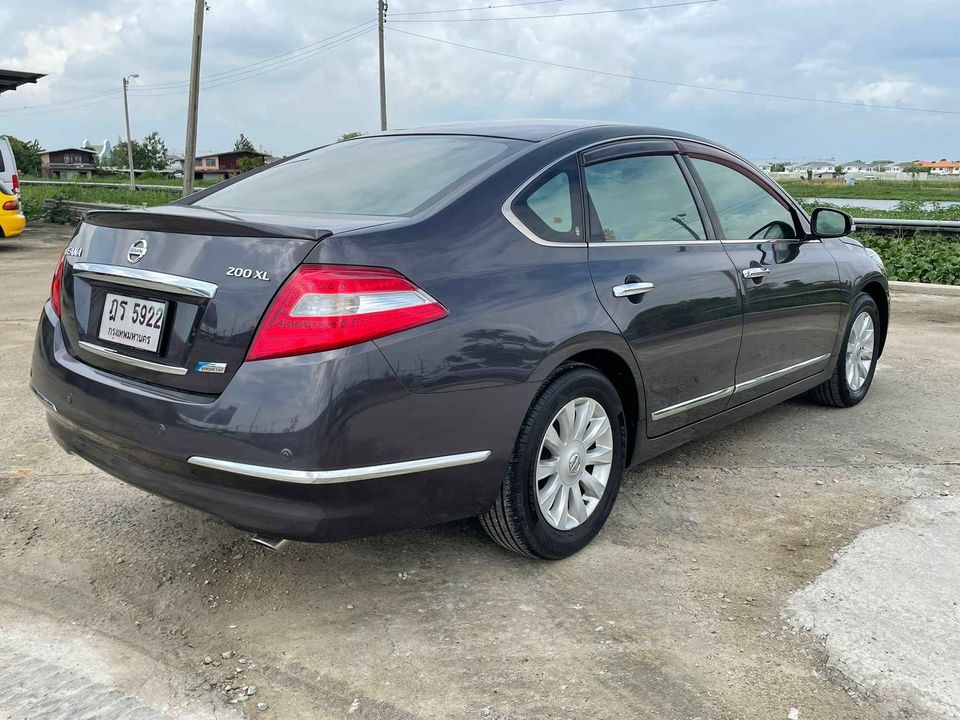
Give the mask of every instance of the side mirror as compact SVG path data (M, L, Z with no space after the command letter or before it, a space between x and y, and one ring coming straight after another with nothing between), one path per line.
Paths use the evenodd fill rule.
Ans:
M833 208L817 208L812 211L811 222L812 234L819 238L835 238L847 235L854 229L853 218L847 213Z

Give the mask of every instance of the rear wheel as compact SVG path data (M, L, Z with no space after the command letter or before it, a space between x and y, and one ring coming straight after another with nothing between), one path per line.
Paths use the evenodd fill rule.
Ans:
M592 368L572 364L560 369L548 382L532 405L522 425L503 486L491 509L479 519L492 540L515 552L542 559L559 559L573 554L588 544L599 531L612 509L623 473L625 441L625 426L620 398L607 378Z
M850 407L862 401L868 392L873 380L878 345L877 341L878 313L876 303L867 293L860 293L852 304L840 357L834 372L830 379L810 391L810 396L821 404L834 407Z

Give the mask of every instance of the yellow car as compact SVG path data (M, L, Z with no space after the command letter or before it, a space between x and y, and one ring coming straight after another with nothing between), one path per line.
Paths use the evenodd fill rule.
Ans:
M21 210L17 197L2 184L0 184L0 237L10 238L20 234L26 224L25 218Z

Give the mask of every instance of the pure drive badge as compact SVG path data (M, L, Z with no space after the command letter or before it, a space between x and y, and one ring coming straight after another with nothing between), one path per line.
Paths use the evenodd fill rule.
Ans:
M196 364L195 371L202 373L212 373L221 374L225 373L227 363L209 362L201 361Z

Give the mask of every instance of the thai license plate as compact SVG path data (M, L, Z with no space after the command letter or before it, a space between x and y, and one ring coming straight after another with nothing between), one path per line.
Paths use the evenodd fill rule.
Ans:
M99 329L98 337L109 342L152 352L157 352L162 332L167 306L167 302L153 301L111 293L107 293Z

